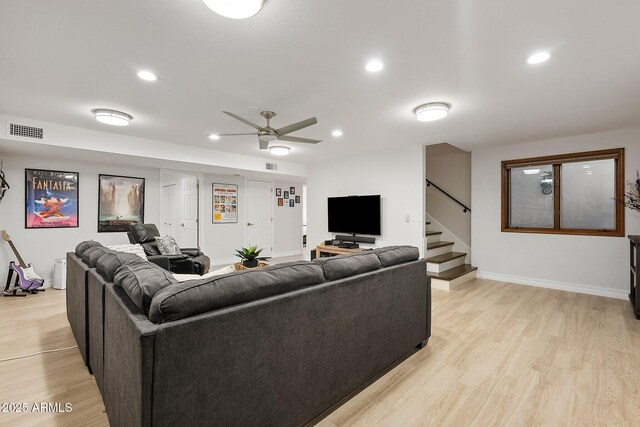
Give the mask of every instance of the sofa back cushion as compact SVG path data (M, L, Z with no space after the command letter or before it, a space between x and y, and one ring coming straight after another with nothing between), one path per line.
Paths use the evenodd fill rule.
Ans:
M381 266L386 267L417 260L419 257L419 252L418 248L411 246L390 246L388 247L378 248L373 250L380 260Z
M132 253L127 253L115 251L114 252L105 254L99 258L96 264L96 271L108 282L113 282L117 269L123 265L136 262L143 259L141 257Z
M98 246L102 246L99 242L91 240L87 241L84 241L80 243L76 246L75 251L74 251L77 256L81 258L85 251L89 249L90 248Z
M322 283L324 279L321 267L316 263L305 261L290 262L261 269L252 269L204 279L186 281L169 287L157 293L153 299L149 313L149 319L155 323L177 320L229 306L235 305L291 291L311 285Z
M129 297L144 313L148 314L150 305L154 295L163 289L178 282L173 278L172 274L156 265L138 258L122 265L116 270L113 281L115 285L122 287Z
M363 251L351 254L322 258L318 258L314 261L321 266L323 270L325 279L331 281L379 269L382 267L378 256L371 251Z
M91 247L84 252L81 258L90 268L95 268L100 257L108 253L112 253L115 252L105 247L100 245L101 246L97 246Z
M117 245L112 245L106 246L110 249L115 251L135 254L142 258L142 259L147 260L147 256L143 248L140 244L121 244Z

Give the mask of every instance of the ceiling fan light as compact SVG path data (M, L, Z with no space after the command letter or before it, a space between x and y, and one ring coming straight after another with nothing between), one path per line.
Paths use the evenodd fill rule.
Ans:
M125 126L129 125L133 117L126 113L120 111L108 109L96 109L92 111L96 120L102 123L115 126Z
M271 154L278 156L287 156L290 150L290 147L286 146L276 145L275 146L271 146L267 149L269 150Z
M220 136L217 134L209 134L208 137L211 140L220 140Z
M233 19L245 19L255 15L262 9L263 4L263 0L203 0L204 4L213 11L225 17Z
M418 121L432 121L439 120L447 116L448 112L450 108L450 105L446 103L434 102L436 103L430 103L419 106L413 111Z

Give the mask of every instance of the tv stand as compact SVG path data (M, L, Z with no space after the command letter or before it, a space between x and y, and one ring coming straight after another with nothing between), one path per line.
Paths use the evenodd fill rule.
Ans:
M369 250L362 248L340 248L339 246L331 245L326 245L323 243L319 243L311 252L311 259L323 257L336 255L349 254Z

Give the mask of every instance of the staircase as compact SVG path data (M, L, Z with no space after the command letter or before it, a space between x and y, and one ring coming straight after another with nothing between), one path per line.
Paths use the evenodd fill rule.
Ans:
M475 278L477 268L465 263L467 252L454 252L454 242L446 241L441 241L442 231L429 230L431 222L427 222L427 229L425 241L425 250L427 262L427 274L431 279L431 287L437 289L450 290L467 282Z

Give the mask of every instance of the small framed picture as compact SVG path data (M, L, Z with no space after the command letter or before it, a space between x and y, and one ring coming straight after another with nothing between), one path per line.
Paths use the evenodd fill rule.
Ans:
M277 205L279 206L283 206L283 198L278 198L277 201Z
M294 199L289 199L289 205L290 207L294 207L295 206L295 202Z
M285 190L284 193L284 199L289 199L289 192Z
M295 195L295 187L290 187L290 193L291 195Z
M276 187L275 192L276 197L281 197L282 193L282 192L281 188L277 188Z
M297 195L295 197L295 203L300 203L301 199L300 201L300 197L301 196Z

